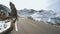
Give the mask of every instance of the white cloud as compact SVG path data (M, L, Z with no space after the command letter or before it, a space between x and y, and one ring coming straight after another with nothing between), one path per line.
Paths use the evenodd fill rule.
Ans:
M38 10L41 9L46 9L46 7L50 4L46 3L49 1L47 0L9 0L11 1L7 0L0 0L0 3L6 5L8 7L9 7L9 3L10 1L14 3L17 9L21 9L25 8L32 9L30 8Z
M60 11L60 0L52 0L54 1L51 0L47 3L50 5L46 8L49 9L56 11Z

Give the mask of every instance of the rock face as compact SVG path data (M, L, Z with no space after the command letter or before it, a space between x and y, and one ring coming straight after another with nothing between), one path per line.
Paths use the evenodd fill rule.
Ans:
M1 4L0 5L0 14L1 12L5 13L6 16L10 15L8 14L10 11L11 10L7 7Z
M0 4L0 34L2 33L3 34L7 34L8 32L12 32L11 31L15 26L15 24L14 24L16 20L17 16L17 12L15 7L13 3L10 2L11 11L11 13L9 8L5 6Z
M55 13L54 11L50 10L48 12L47 10L40 10L40 11L32 15L31 15L34 19L36 18L36 20L39 20L39 19L45 22L52 23L52 24L56 24L59 23L60 20L59 19L60 19L59 16L57 13ZM58 19L59 18L59 19Z
M10 2L11 14L11 16L17 18L17 11L14 4L11 2Z
M10 9L7 7L1 4L0 5L0 20L2 20L7 19L5 18L9 16Z
M54 21L56 24L60 25L60 17L55 17L50 19L52 20L50 21Z
M58 14L51 10L39 10L39 11L36 11L36 10L29 10L29 9L24 9L24 10L21 10L18 12L20 16L20 15L25 17L32 17L33 19L35 19L35 20L39 20L39 21L41 20L45 22L52 23L54 24L60 23L59 21L60 21L59 19L60 19L59 17L60 17L59 14ZM57 17L58 17L58 18ZM55 19L56 18L56 19ZM58 19L59 18L59 19Z
M19 15L26 17L27 17L35 13L36 11L37 10L31 9L29 10L25 8L26 9L20 10L18 11Z

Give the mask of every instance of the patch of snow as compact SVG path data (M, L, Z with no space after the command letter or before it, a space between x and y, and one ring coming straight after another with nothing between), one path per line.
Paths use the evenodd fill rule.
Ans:
M11 22L5 23L5 21L0 21L0 33L8 29L9 27L10 29ZM6 28L3 27L7 26L6 27Z

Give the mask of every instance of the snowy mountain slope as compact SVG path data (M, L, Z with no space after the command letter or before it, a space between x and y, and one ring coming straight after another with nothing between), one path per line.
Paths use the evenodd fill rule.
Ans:
M35 11L35 10L32 11L32 10L28 10L28 9L21 10L19 11L19 15L24 16L24 17L32 17L34 19L40 21L40 20L45 22L48 22L49 23L49 22L55 24L59 23L60 21L58 21L60 18L59 18L59 14L55 13L54 11L51 10L39 10L39 11ZM55 18L57 18L55 19ZM56 22L58 22L56 23ZM59 18L59 19L58 18Z

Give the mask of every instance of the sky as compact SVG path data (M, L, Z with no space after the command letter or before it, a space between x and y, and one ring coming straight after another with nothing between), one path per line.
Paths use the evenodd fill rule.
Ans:
M60 6L59 2L60 4L60 0L0 0L0 4L2 4L10 8L9 3L10 1L15 4L15 6L17 9L18 10L26 8L29 9L42 10L40 9L49 10L56 10L54 11L58 10L59 12Z
M49 0L51 1L47 1L49 2L49 6L46 8L53 10L57 12L58 10L60 13L60 0Z

